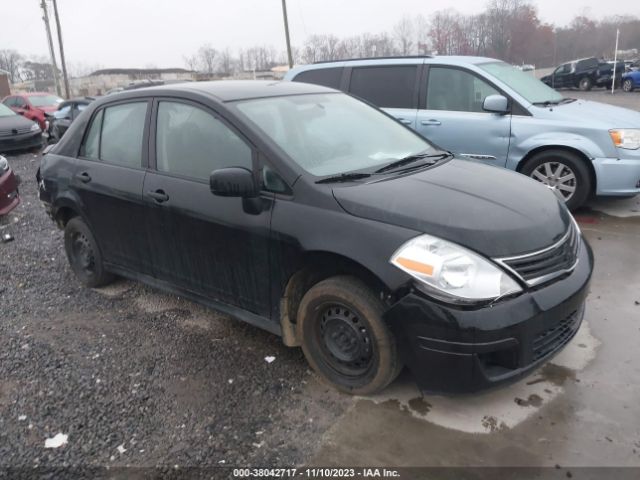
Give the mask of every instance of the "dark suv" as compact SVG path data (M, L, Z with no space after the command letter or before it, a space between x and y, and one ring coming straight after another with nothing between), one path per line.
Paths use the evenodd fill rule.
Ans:
M554 88L578 88L584 91L591 90L593 86L606 88L611 86L613 74L613 63L605 62L593 57L570 61L559 66L550 74L539 79L546 84ZM618 84L620 83L622 75L625 71L625 67L623 62L618 62L615 71Z
M473 391L519 378L564 347L581 325L593 256L570 213L559 199L543 185L513 172L454 158L381 111L338 91L315 85L286 82L219 82L142 89L113 95L92 103L43 159L38 175L40 197L52 219L64 230L64 242L71 269L86 287L105 285L117 273L193 299L281 336L287 346L301 346L311 366L328 382L348 393L367 394L383 389L406 364L424 390L447 392Z

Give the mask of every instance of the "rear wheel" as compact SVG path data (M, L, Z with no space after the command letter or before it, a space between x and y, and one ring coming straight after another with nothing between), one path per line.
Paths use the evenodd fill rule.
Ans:
M579 84L579 89L583 91L590 91L593 85L591 79L588 77L584 77L580 79Z
M634 88L633 81L632 79L625 79L622 84L622 87L623 91L628 92L632 92Z
M95 239L89 228L83 220L79 217L74 217L66 224L64 232L65 249L70 266L79 281L85 286L91 288L99 287L110 283L115 277L104 269L102 256Z
M310 289L303 297L297 315L298 329L303 351L309 363L322 379L343 392L362 395L372 394L380 391L396 378L402 367L399 357L395 338L382 319L384 305L376 295L363 283L355 278L347 276L338 276L321 281Z
M577 208L585 202L591 191L591 178L587 167L583 159L576 154L565 150L548 150L536 154L528 160L522 169L523 173L544 184L550 189L572 210Z

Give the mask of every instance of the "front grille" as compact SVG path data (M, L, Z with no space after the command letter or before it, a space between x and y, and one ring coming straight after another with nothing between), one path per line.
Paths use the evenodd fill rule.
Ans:
M543 250L520 256L501 259L500 262L517 274L531 286L539 284L558 276L574 267L577 259L580 242L580 237L577 229L572 222L564 237L559 242L552 246Z
M13 129L1 129L0 132L0 136L10 136L28 133L31 131L31 126L24 126L26 127L21 127Z
M582 309L573 312L559 323L548 329L538 334L533 341L533 360L534 362L543 358L557 350L569 342L576 332L580 321Z

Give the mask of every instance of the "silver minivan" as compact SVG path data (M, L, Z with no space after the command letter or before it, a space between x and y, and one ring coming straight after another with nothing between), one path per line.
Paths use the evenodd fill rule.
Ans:
M433 143L458 155L487 164L512 169L530 176L548 186L573 209L583 204L590 195L615 196L632 196L640 193L640 112L595 102L565 97L532 76L496 59L462 56L381 58L325 62L296 67L287 73L285 80L314 83L342 90L380 107L404 124L416 130Z

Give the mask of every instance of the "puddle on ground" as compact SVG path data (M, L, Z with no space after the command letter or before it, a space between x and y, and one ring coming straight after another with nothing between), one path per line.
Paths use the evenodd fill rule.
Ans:
M443 427L470 433L489 433L512 428L536 413L540 408L561 394L567 381L577 381L576 375L594 359L599 342L591 333L586 318L579 331L567 347L550 362L517 383L484 393L465 396L458 396L422 395L412 381L397 381L378 395L364 399L387 405L397 404L400 409L407 411L415 417Z

